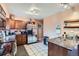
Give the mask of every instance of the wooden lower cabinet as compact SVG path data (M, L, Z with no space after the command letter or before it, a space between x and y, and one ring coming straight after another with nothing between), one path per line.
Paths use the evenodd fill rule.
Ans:
M23 35L20 34L16 35L16 37L17 45L21 45L26 44L26 35Z
M68 54L68 49L65 48L57 45L53 43L49 42L48 43L48 56L67 56Z

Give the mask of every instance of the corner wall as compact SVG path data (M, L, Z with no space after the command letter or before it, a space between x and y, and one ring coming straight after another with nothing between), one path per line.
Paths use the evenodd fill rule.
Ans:
M66 11L57 13L57 14L49 16L45 18L44 19L44 26L43 24L44 29L43 30L44 34L42 35L47 36L51 39L51 38L55 38L61 36L62 35L64 30L63 27L64 19L65 19L73 12L69 10ZM61 29L61 33L59 35L56 31L56 26L59 25L60 25Z

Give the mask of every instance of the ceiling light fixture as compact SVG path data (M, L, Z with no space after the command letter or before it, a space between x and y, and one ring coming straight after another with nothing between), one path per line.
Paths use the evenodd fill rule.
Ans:
M27 14L32 15L39 15L40 11L39 7L38 9L34 4L29 10L30 11L26 12Z
M30 12L34 15L38 15L40 13L40 9L36 7L32 7L30 10Z
M71 9L73 12L75 9L74 4L70 3L60 3L60 7L61 6L66 9Z
M60 6L65 7L63 8L69 9L71 7L69 3L60 3Z

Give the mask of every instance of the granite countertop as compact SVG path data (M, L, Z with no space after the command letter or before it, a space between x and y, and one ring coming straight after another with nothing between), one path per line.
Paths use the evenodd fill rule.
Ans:
M77 44L76 41L67 39L64 41L63 38L53 38L55 39L50 39L47 41L55 44L67 49L72 50L72 47L73 49L76 45Z

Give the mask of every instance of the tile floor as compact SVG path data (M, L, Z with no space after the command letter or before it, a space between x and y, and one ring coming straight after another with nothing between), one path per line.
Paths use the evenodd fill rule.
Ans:
M29 56L48 56L48 46L43 44L42 42L38 43L31 44L27 45L24 45L25 48Z

